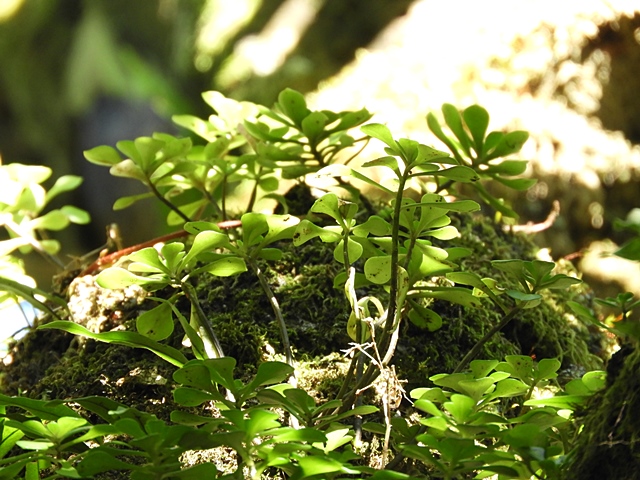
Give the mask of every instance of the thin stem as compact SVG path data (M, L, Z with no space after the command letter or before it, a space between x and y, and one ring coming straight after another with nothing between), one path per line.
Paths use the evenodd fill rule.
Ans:
M206 352L209 358L219 358L224 357L224 353L220 343L197 297L197 293L192 285L186 279L180 282L180 286L194 309L196 321L198 324L198 332L202 338L204 343Z
M503 319L485 334L464 357L453 372L454 373L460 373L467 365L470 362L476 357L483 347L492 337L509 323L522 309L521 307L517 306L510 310L508 314L505 315Z
M393 341L392 335L396 334L398 323L396 318L399 311L397 303L398 290L398 271L399 247L398 243L399 233L399 223L400 211L402 207L402 201L404 188L407 178L408 171L399 176L398 190L395 201L393 218L395 219L392 226L392 248L391 261L390 294L389 305L387 311L387 317L382 330L379 350L387 352L385 359L389 357L389 348L394 349L397 338ZM371 383L381 372L371 363L356 385L344 398L343 404L340 408L340 411L345 411L349 409L354 402L358 392Z
M264 275L254 259L250 257L248 259L248 263L255 273L264 292L268 298L279 325L283 346L285 353L286 363L293 367L293 359L287 328L280 308L277 300Z
M391 265L390 288L390 296L386 322L385 322L380 342L381 347L380 350L386 350L389 344L391 331L396 324L396 317L400 307L397 305L398 287L399 247L399 226L400 211L402 207L402 202L404 187L407 179L404 173L399 179L398 190L395 201L393 218L395 219L392 226L392 242Z
M259 179L262 173L263 169L260 165L259 167L256 176L255 181L249 200L248 205L245 211L247 212L251 212L256 201L258 188L259 186Z
M226 202L227 194L227 176L225 171L223 178L222 186L221 199L221 204L222 220L225 221L227 220Z
M163 203L170 209L174 212L186 223L192 220L186 215L176 206L171 202L164 197L150 180L148 185L154 195Z

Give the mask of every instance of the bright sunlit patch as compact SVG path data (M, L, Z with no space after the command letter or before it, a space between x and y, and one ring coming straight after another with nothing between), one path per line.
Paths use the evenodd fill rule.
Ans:
M8 20L15 15L20 8L24 2L24 0L0 0L0 23Z
M255 74L262 76L269 75L280 67L290 53L297 45L301 37L313 20L322 2L315 0L286 0L273 15L260 34L248 36L240 40L233 55L220 73L219 79L220 83L227 83L240 81L245 77Z

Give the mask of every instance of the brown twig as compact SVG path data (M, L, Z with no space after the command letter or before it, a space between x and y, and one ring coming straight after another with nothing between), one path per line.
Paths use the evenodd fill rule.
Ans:
M121 249L115 252L102 256L95 261L81 272L78 276L89 275L109 265L111 265L121 258L144 248L151 247L157 244L189 236L188 232L181 230L164 235L136 245ZM222 229L229 229L241 226L241 220L229 220L217 223L217 226Z
M526 224L522 225L515 225L507 226L506 228L511 231L516 232L522 232L530 234L540 232L546 230L552 226L559 215L560 211L560 203L555 199L552 204L552 208L547 217L544 221L536 224L530 222Z

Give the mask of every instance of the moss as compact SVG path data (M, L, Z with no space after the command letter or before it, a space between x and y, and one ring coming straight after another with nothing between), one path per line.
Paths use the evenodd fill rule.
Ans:
M566 479L616 479L635 480L640 479L640 417L637 413L640 409L640 350L633 347L625 347L614 355L607 369L607 386L593 397L585 410L584 426L575 449L569 458L569 465L566 471Z

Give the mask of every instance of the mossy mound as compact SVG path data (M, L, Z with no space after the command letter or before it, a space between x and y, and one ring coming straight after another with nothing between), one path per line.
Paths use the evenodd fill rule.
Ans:
M60 332L41 333L35 330L13 348L14 362L3 368L3 390L11 395L21 391L32 397L65 398L89 395L105 395L120 400L138 399L136 406L143 405L145 398L170 400L172 367L145 351L75 339ZM347 334L348 305L341 289L334 288L333 280L341 267L333 258L333 246L316 241L295 249L288 243L281 246L285 253L281 261L264 267L282 309L296 359L305 361L307 384L316 386L324 381L311 373L314 362L325 364L322 370L338 371L351 341ZM226 354L236 358L239 376L251 375L260 362L282 352L280 334L269 303L251 272L234 277L222 279L206 275L200 278L196 287L205 312L211 320ZM527 354L538 358L557 357L563 361L563 368L580 371L601 367L601 362L593 353L600 342L582 326L572 322L564 306L567 299L587 298L584 287L576 287L570 290L546 295L541 306L525 311L487 344L480 357L500 359L509 354ZM441 315L444 321L441 329L431 333L404 320L395 359L396 370L399 377L408 381L410 387L426 384L430 374L452 371L463 356L502 316L487 299L482 308L472 309L441 301L430 306ZM474 252L460 263L462 269L497 279L506 288L517 288L515 282L491 267L490 260L511 258L534 259L537 249L529 238L504 231L500 226L483 219L466 216L453 219L462 236L455 243ZM92 293L76 288L74 295L107 295L108 300L70 299L79 304L88 302L83 323L102 329L133 328L133 320L141 309L149 308L138 292L117 301L93 285ZM173 346L181 348L182 332L177 328L171 340ZM320 397L326 397L321 388L316 388ZM91 285L91 277L82 282ZM183 311L188 314L186 302Z

